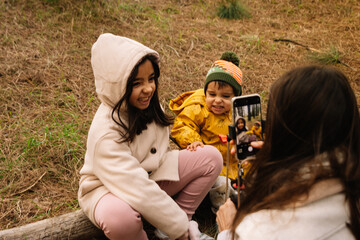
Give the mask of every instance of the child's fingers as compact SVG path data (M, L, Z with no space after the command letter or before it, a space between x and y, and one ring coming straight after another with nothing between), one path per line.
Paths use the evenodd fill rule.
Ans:
M194 143L190 144L187 148L187 150L194 151L196 150L196 145Z

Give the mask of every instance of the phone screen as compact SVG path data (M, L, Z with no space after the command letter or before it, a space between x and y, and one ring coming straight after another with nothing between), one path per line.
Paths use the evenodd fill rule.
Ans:
M237 158L240 160L244 159L255 154L258 150L251 147L250 143L253 141L263 140L262 127L261 106L261 102L259 94L252 94L243 96L235 97L232 100L233 121L235 129L236 141L235 139L236 145Z

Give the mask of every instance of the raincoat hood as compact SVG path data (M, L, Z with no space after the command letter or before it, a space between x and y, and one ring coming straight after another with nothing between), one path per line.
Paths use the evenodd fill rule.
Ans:
M177 115L185 108L189 106L198 104L202 106L207 108L205 95L203 89L197 89L199 90L186 92L180 95L176 98L175 99L171 99L169 105L170 110L171 110Z
M96 42L93 45L91 51L91 62L95 80L96 93L101 102L113 108L123 96L125 94L127 81L133 69L145 55L155 55L159 63L159 54L155 51L134 40L124 37L114 35L110 33L106 33L100 35Z

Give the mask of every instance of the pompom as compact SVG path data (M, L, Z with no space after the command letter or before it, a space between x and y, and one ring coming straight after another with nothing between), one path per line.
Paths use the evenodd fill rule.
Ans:
M238 56L234 52L230 51L227 51L223 53L220 59L221 60L223 60L231 62L237 66L239 67L240 60Z

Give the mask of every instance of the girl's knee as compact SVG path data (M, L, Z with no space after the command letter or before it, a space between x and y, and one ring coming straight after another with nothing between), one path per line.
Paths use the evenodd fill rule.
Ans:
M102 225L101 227L105 234L109 239L142 239L138 237L136 236L142 235L143 230L143 226L140 214L137 216L133 216L127 217L118 213L113 213L108 215L106 219L103 220Z
M131 219L127 219L122 217L118 217L123 220L117 221L108 222L108 226L104 229L104 231L109 239L140 239L136 236L142 235L140 234L144 231L142 223L140 218L138 221L131 221Z
M203 149L204 149L204 153L205 153L209 162L208 164L212 165L214 169L214 172L216 172L218 176L220 174L223 166L223 160L222 156L220 152L216 147L209 145L205 145Z
M109 194L103 197L98 204L95 211L95 217L97 222L99 226L104 232L106 236L110 239L145 239L141 237L144 233L142 220L141 219L141 215L124 202L113 195Z

